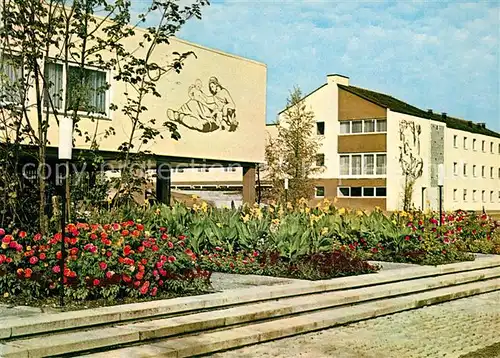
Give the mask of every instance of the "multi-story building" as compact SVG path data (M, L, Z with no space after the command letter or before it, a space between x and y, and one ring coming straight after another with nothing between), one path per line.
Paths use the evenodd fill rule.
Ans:
M445 113L437 114L429 110L423 110L388 95L350 85L348 76L328 75L326 83L304 97L305 104L314 111L317 135L321 137L321 148L317 158L317 165L324 166L324 170L316 179L315 197L311 201L318 201L324 198L335 199L339 206L369 209L376 206L389 211L401 209L405 190L412 174L416 174L411 199L412 207L437 209L439 204L439 185L442 184L442 203L445 210L462 209L500 211L500 134L486 128L485 124L478 124L449 116ZM286 109L277 116L281 119ZM403 175L403 167L407 174Z
M154 162L148 164L150 168L161 172L156 181L156 196L162 201L169 201L171 184L170 168L174 168L174 178L186 167L195 167L197 172L207 166L218 165L220 171L230 175L230 181L237 180L243 191L243 201L255 202L255 167L264 161L266 91L266 64L205 47L176 38L171 38L168 44L157 45L152 58L160 64L167 63L175 53L191 53L196 55L185 58L180 74L173 71L159 79L156 84L161 98L151 95L143 100L148 109L144 117L157 119L154 127L165 136L158 136L146 144L138 142L131 152L140 149L154 154ZM129 118L122 111L127 102L126 93L131 92L126 82L117 80L117 69L90 67L84 69L90 78L88 98L82 99L81 103L88 103L93 107L92 113L81 105L78 109L80 132L93 135L105 160L110 164L117 158L123 143L129 140L132 126ZM52 99L54 110L46 112L50 119L47 137L48 144L47 161L53 163L57 160L58 132L57 119L61 117L65 108L71 111L70 94L75 90L69 80L74 71L79 71L79 64L71 62L66 67L56 55L61 51L52 45L49 58L39 62L47 64L41 70L53 85L47 88L46 92ZM15 61L8 59L9 54L3 54L0 66L0 94L3 94L4 83L14 83L20 78L21 69ZM136 28L135 35L123 40L123 46L128 51L141 53L145 35L149 30ZM86 139L87 135L74 137L76 155L88 152L91 146ZM162 124L168 121L176 125L181 137L177 142L169 137L168 129ZM32 85L27 94L28 106L36 95ZM98 55L106 60L115 57L114 53L104 51ZM36 111L30 108L28 120L36 122ZM5 143L10 135L2 132L0 143ZM114 111L110 110L112 103L118 108ZM141 131L137 129L135 137L140 137ZM0 102L0 110L6 111ZM114 132L112 136L105 135ZM238 169L231 169L237 165Z

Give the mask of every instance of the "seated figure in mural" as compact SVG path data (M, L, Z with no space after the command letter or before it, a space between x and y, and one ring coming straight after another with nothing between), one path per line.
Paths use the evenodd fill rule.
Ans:
M202 89L202 82L198 79L188 89L189 100L185 103L177 110L167 109L167 115L170 120L178 122L191 129L203 132L209 132L214 131L220 128L233 131L237 128L236 114L234 102L228 91L219 84L217 78L213 77L209 81L209 90L211 95L205 94Z

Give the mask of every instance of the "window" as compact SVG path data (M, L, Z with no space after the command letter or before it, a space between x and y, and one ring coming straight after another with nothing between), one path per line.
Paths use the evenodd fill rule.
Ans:
M367 175L373 175L374 173L374 154L367 154L365 155L364 156L364 174Z
M453 171L454 175L458 175L458 164L459 163L455 162L453 164Z
M325 188L322 186L319 186L315 187L315 197L317 198L321 198L325 196Z
M453 189L453 201L457 202L455 201L459 200L457 199L458 189Z
M476 169L476 165L473 165L473 176L476 177L477 176Z
M340 122L340 133L343 134L349 134L350 132L350 122L348 121L342 121L344 122Z
M106 100L107 83L106 82L106 72L92 69L82 69L78 67L70 66L66 77L63 65L55 63L49 63L45 69L45 75L48 80L48 88L45 94L44 102L51 100L52 104L55 109L62 109L64 101L68 110L75 110L96 113L105 114L107 109ZM63 86L64 80L67 76L66 86Z
M350 187L339 187L338 190L338 196L341 197L349 197L350 195Z
M323 122L316 122L317 134L320 135L324 135L325 133L325 123Z
M467 176L467 165L468 164L464 163L463 168L463 175L466 176Z
M500 167L498 170L498 177L500 180Z
M375 121L373 120L365 120L364 123L364 132L366 133L370 133L375 132Z
M369 187L364 187L363 190L363 196L366 197L371 197L375 196L375 188Z
M386 173L386 154L380 154L376 156L376 162L377 160L376 167L376 174L379 175L385 175Z
M340 158L340 175L349 175L350 173L350 159L349 155L341 155Z
M467 189L463 189L463 201L466 202L467 202Z
M472 144L472 148L475 152L477 150L476 147L476 140L474 137Z
M360 187L351 187L351 197L361 197L362 195L362 188Z
M467 146L467 137L464 137L463 142L463 147L464 149L468 149Z
M476 202L477 200L477 190L473 190L473 193L472 198L473 202Z
M458 137L459 136L455 135L453 137L453 145L456 149L458 146Z
M362 156L360 155L352 155L352 159L351 157L352 162L351 175L361 175L362 173Z
M482 201L483 203L486 202L486 191L484 190L482 190Z
M199 168L198 167L198 172L209 172L209 168L203 167Z
M494 191L490 191L490 202L493 203L494 201Z
M224 167L224 171L227 172L236 172L236 168L234 167Z
M481 172L483 174L481 174L483 178L486 176L485 173L485 167L483 164Z
M494 152L494 148L493 150L494 143L492 141L490 144L490 151L493 155Z
M386 188L384 187L379 187L377 188L376 189L376 196L379 197L386 197Z
M362 133L363 131L363 122L361 121L352 121L352 132L353 134L358 133Z
M179 173L183 173L184 171L184 169L182 168L172 168L172 173L176 173L175 172Z
M500 143L498 146L498 152L500 155Z
M325 165L325 154L317 154L316 157L316 166L320 167Z
M485 140L483 140L482 143L482 151L485 152L486 150L485 144Z
M20 90L19 86L21 85L22 73L21 65L18 62L17 58L7 55L3 55L3 57L0 69L1 76L0 77L0 103L14 103L18 104L21 103L21 97Z
M493 179L494 177L494 168L492 167L490 167L490 178Z
M377 120L377 132L386 132L387 130L387 121L385 120Z

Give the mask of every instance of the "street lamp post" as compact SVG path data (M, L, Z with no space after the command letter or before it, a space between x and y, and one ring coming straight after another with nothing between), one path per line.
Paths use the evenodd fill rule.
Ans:
M425 210L424 205L425 207L425 193L426 187L424 187L426 186L422 187L421 198L421 208L423 212Z
M441 227L442 223L442 213L443 209L442 205L443 197L444 176L444 164L439 164L438 167L438 177L439 197L439 224Z
M60 270L60 306L64 307L64 266L66 253L65 250L65 238L66 216L66 187L69 174L69 162L72 158L72 146L73 120L69 117L62 117L59 122L58 159L63 163L64 171L60 173L59 183L61 190L61 247Z

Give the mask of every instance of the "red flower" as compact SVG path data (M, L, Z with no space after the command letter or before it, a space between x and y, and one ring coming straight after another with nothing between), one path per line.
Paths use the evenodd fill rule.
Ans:
M98 286L100 284L100 280L99 279L95 279L94 278L93 283L94 286Z
M133 230L132 232L132 236L137 237L141 236L140 235L140 231L138 230Z
M142 264L145 265L147 264L148 260L145 258L144 257L141 261Z
M70 251L70 255L77 255L78 251L78 248L71 248Z
M97 239L97 235L94 233L93 232L90 236L90 237L92 240L96 240Z
M24 273L24 269L20 268L18 268L16 272L18 276L22 276Z
M137 230L141 231L144 230L144 225L142 224L137 224L136 226Z
M159 231L160 229L160 232L162 232L166 231L166 228L164 227L160 227Z
M174 256L169 256L167 259L168 262L171 263L176 261L176 257Z
M183 240L185 240L186 236L182 235L181 235L177 238L182 241Z
M108 265L104 262L100 262L99 265L100 269L104 271L105 269L106 271L107 266Z
M26 232L24 231L20 231L19 234L20 239L21 238L25 238L26 236Z
M159 250L159 247L157 245L153 245L152 247L152 251L155 252Z
M106 254L107 257L111 257L112 256L112 252L111 251L107 251Z
M145 294L147 293L149 287L144 284L140 289L140 293L144 295Z
M128 274L123 274L122 277L123 281L127 283L131 282L132 279L131 276L127 275Z
M145 251L145 247L143 246L139 246L137 250L139 253L143 253Z
M157 287L153 287L151 290L151 296L156 296L157 292L158 288L157 290Z
M35 265L39 261L38 257L34 256L32 256L29 261L31 263L29 264Z
M127 244L124 248L123 252L125 256L128 256L131 252L132 251L130 246L128 245Z
M0 236L4 236L5 234L5 230L2 228L0 228Z
M411 240L410 239L410 236L406 236L405 239L407 241Z
M41 240L42 236L40 233L38 233L34 235L33 240L36 242L40 240Z
M56 257L57 259L61 259L62 258L62 254L61 251L57 251L56 253Z
M115 232L116 231L120 230L121 227L120 226L118 223L114 223L113 225L112 223L112 228Z
M137 280L141 280L145 277L144 276L142 272L138 272L135 276L135 277Z
M110 279L113 277L114 273L113 271L110 271L106 272L106 276L109 280Z
M373 248L370 250L374 253L377 253L378 251L378 249L374 247L375 248Z
M258 251L253 251L253 256L255 257L259 256L259 255Z
M216 251L222 251L223 249L221 247L217 246L215 248Z
M121 235L124 236L128 236L130 232L129 231L129 230L124 229L126 230L122 230Z
M168 246L171 250L172 249L174 248L174 244L170 241L168 242Z
M33 270L32 272L32 269L28 268L25 271L25 278L31 278L32 274Z

